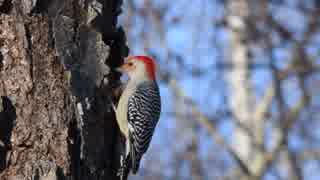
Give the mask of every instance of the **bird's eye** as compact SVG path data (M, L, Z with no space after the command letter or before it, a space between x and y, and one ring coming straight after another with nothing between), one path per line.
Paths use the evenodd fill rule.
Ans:
M133 63L131 62L128 63L129 66L133 66Z

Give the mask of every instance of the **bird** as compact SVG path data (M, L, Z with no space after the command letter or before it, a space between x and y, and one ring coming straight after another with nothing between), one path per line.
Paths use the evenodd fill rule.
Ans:
M116 109L116 118L122 138L123 137L124 141L121 146L122 148L122 152L120 166L118 173L121 179L126 179L130 171L134 174L138 172L142 156L146 153L149 146L157 124L159 120L161 111L161 100L159 88L156 78L156 63L151 57L145 56L131 56L127 58L125 63L116 69L116 70L129 76L129 79L119 99Z

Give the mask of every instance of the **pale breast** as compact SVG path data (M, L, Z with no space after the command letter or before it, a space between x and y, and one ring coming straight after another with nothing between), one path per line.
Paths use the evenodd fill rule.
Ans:
M131 84L129 83L123 92L117 106L116 115L117 122L119 126L120 130L125 137L128 137L129 132L128 127L127 113L128 111L128 103L129 99L134 92L135 90Z

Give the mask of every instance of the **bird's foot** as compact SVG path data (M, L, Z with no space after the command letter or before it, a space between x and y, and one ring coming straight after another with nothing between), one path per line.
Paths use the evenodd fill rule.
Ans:
M126 177L126 172L127 174L126 169L128 168L124 165L122 166L118 169L117 176L120 176L120 179L123 180L124 180L124 177Z

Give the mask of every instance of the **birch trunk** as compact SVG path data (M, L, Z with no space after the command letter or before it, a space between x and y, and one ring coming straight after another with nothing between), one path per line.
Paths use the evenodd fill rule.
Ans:
M249 40L255 37L251 37L249 23L250 19L254 13L253 11L261 8L261 4L257 4L257 2L248 0L239 0L237 1L228 1L228 7L229 13L227 20L230 33L230 40L231 46L230 50L231 54L230 58L232 66L233 67L228 77L230 88L230 103L236 126L235 129L233 139L233 149L244 164L249 172L245 172L244 179L260 179L263 175L267 165L268 157L264 150L264 135L265 115L272 101L274 94L273 88L266 90L265 95L257 105L256 104L254 95L250 81L250 71L249 66L251 62L249 55Z
M231 48L230 46L231 55L230 59L232 64L232 69L230 73L228 78L230 86L230 104L235 118L236 124L236 128L235 128L233 145L240 158L247 164L248 164L250 160L251 146L251 138L249 135L251 130L252 119L251 115L253 102L251 98L249 77L250 73L248 68L249 64L247 37L247 27L246 20L249 15L249 8L246 0L240 0L238 1L229 1L228 5L229 15L227 19L230 33Z

